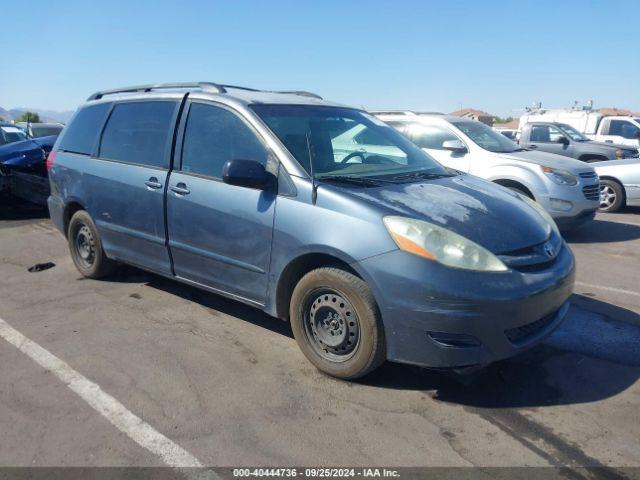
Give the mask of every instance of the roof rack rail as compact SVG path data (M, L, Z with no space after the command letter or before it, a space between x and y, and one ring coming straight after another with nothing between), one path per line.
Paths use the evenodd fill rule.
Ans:
M408 110L373 110L368 112L376 115L391 114L402 114L418 116L418 112L416 112Z
M320 99L324 99L319 95L312 92L306 91L294 90L290 90L292 91L274 91L271 93L289 94L308 97Z
M217 93L226 93L224 86L211 82L177 82L175 83L168 83L150 84L126 87L108 90L104 90L96 92L89 97L86 101L96 100L100 99L107 95L123 93L150 92L154 90L167 89L180 89L199 88L202 90Z

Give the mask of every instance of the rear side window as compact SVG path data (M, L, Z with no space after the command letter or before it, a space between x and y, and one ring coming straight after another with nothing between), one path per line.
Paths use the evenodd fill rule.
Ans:
M59 147L63 151L88 155L93 154L93 148L98 137L106 115L111 106L110 102L83 107L75 116L71 124L67 126Z
M99 155L102 158L160 168L167 168L166 153L177 102L156 101L150 102L136 102L117 104L112 111L102 136Z
M198 103L192 103L189 112L184 136L181 171L218 178L222 176L223 165L229 160L236 159L255 160L266 166L268 157L267 151L253 131L236 115L226 109Z

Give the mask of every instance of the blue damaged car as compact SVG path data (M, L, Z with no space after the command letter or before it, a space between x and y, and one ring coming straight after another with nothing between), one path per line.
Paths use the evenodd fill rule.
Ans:
M107 276L120 261L253 306L289 322L301 351L314 366L334 377L352 379L365 375L386 360L429 367L459 369L474 368L514 355L536 344L555 329L566 314L574 280L574 257L547 213L532 200L481 179L445 168L392 128L363 111L330 103L309 92L272 92L203 82L199 83L147 85L97 92L81 106L58 140L48 161L51 194L47 202L54 224L66 236L73 261L82 275L92 278ZM335 140L358 124L364 126L352 143Z
M25 132L13 124L0 121L0 192L5 192L33 203L45 204L49 193L49 185L45 165L45 161L57 138L57 135L37 138L29 138Z

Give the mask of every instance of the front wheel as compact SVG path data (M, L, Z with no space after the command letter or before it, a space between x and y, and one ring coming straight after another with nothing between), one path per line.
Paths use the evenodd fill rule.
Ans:
M385 349L384 332L379 311L370 289L362 279L342 269L325 267L314 270L305 275L296 286L291 299L290 316L294 336L302 351L312 364L322 371L332 376L344 379L353 379L364 376L379 366L385 359Z
M624 192L622 186L616 181L604 179L600 183L600 204L599 211L608 213L615 212L621 209L624 204Z

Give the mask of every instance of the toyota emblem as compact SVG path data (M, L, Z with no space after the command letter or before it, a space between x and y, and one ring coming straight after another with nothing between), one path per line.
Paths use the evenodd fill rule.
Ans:
M548 257L553 257L555 253L555 249L554 248L550 243L546 243L543 248L545 253Z

